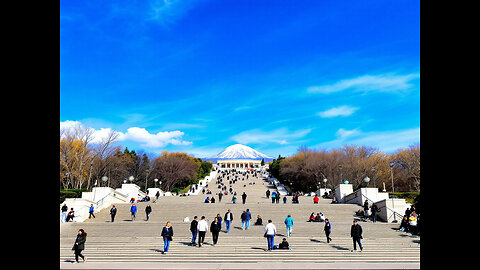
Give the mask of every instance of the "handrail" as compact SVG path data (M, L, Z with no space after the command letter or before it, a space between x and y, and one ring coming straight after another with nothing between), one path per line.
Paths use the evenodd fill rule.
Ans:
M385 203L385 206L383 206L380 208L378 209L386 208L386 209L391 211L393 216L394 214L395 215L399 217L400 217L400 221L403 217L404 216L394 210L390 208L387 207ZM370 199L366 196L364 194L360 194L362 195L362 200L363 202L363 197L369 201L369 203L371 202L372 204L375 203L374 201ZM395 219L395 217L394 215L394 219ZM388 216L387 219L388 221Z

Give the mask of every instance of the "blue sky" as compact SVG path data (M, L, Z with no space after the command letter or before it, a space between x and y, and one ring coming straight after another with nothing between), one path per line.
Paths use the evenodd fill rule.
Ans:
M214 156L228 146L237 143L244 144L272 157L293 155L301 144L313 148L335 149L347 144L372 146L389 153L420 141L420 28L419 1L250 1L244 0L110 1L61 1L60 6L60 124L64 127L76 122L95 129L99 138L109 130L120 132L120 145L133 149L158 154L163 150L182 151L200 157Z

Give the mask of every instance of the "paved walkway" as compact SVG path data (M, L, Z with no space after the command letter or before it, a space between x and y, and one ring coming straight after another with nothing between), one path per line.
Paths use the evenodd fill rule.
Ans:
M267 188L274 188L260 178L253 179L250 175L249 180L240 180L232 186L237 193L237 204L232 204L230 195L223 197L222 201L214 204L202 203L207 195L184 197L160 197L158 201L150 204L153 210L149 222L145 220L145 202L139 203L136 221L130 221L129 204L117 204L118 213L114 223L110 223L109 208L97 213L96 217L81 223L69 223L61 225L60 245L60 264L62 269L98 268L133 269L182 268L187 269L224 268L247 269L278 268L291 269L334 268L338 269L355 268L415 268L419 269L420 255L420 237L397 231L398 224L359 222L363 229L363 238L364 251L352 253L353 245L349 230L356 212L362 206L346 204L330 204L330 200L320 199L319 204L315 205L312 197L300 197L300 204L292 204L290 195L287 204L274 204L264 195ZM233 213L234 219L230 232L226 234L224 224L216 246L211 245L211 234L207 233L205 240L206 244L199 248L188 245L191 239L188 223L183 223L183 219L187 216L192 220L194 215L207 217L209 225L218 212L223 217L228 208ZM279 235L275 237L275 245L287 234L283 221L289 213L295 221L292 234L288 241L293 250L282 250L266 251L267 243L263 236L264 226L253 226L256 216L261 215L265 225L268 219L272 219L277 228ZM71 249L77 232L82 227L88 234L83 254L88 258L87 263L75 264ZM332 223L332 243L327 243L323 230L324 223L305 222L312 213L322 212ZM167 220L172 222L174 236L168 254L162 254L163 242L160 233ZM241 230L240 214L249 207L253 219L249 230ZM208 186L214 193L218 193L217 185L213 179ZM248 196L246 204L242 204L241 194L245 191ZM223 181L229 188L228 181ZM248 184L254 181L255 185Z

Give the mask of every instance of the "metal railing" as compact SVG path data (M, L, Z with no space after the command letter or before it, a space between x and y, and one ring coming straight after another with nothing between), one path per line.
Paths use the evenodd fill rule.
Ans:
M403 219L403 215L390 208L389 209L386 205L381 207L380 206L379 210L383 209L384 207L387 211L388 214L388 210L392 212L393 213L389 216L387 216L387 222L390 217L394 216L394 220L397 220L396 217L399 217L399 220L401 220ZM368 202L372 204L375 203L375 202L363 194L361 194L362 196L362 202L364 197Z

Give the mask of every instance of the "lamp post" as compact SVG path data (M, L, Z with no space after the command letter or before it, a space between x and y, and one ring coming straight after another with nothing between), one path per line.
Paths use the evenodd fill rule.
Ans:
M368 186L370 179L367 175L364 179L364 180L366 183L366 196L368 200Z
M155 189L156 187L156 183L157 185L158 179L156 177L154 180L155 184Z
M394 190L393 173L393 168L395 164L394 162L390 162L391 175L392 183L392 207L394 212L393 214L394 218L393 222L397 222L395 213L394 202Z
M133 177L135 176L131 176L128 178L130 182L131 184L135 178Z
M342 169L343 167L340 163L339 167L340 171L340 183L342 183Z
M327 193L326 188L327 178L324 178L323 181L325 185L325 188L324 193Z
M104 184L107 182L108 178L107 176L102 176L101 180L105 183Z
M145 194L147 191L147 183L149 171L148 167L146 170L145 186Z

